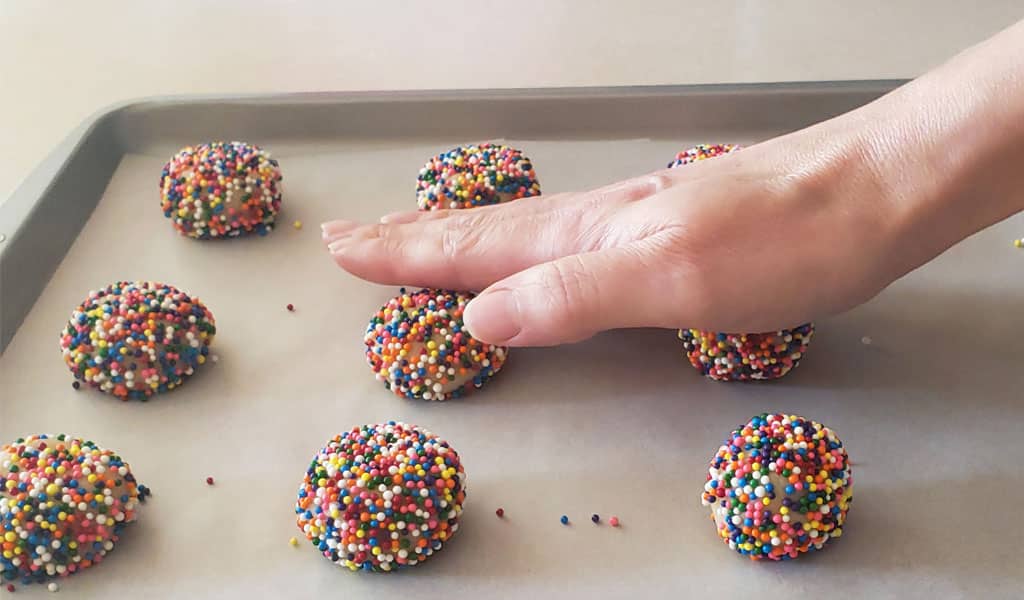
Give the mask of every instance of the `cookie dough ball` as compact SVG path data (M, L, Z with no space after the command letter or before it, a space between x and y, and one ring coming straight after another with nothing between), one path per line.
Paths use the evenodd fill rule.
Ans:
M684 352L694 368L709 378L720 381L770 380L782 377L798 365L810 342L814 331L814 325L809 323L793 329L785 329L774 332L751 334L732 334L692 329L681 329L678 334L683 343Z
M441 401L460 397L483 385L500 370L507 356L508 348L483 343L472 337L464 328L463 311L474 294L430 289L409 293L402 289L401 294L388 302L371 319L364 339L367 359L378 379L397 395L409 398Z
M852 499L852 480L850 463L842 442L830 428L797 415L761 414L731 433L710 463L709 473L702 495L702 505L711 507L712 516L721 538L735 551L752 559L789 560L807 552L822 549L828 540L840 536Z
M0 448L0 567L4 581L18 580L25 584L42 582L51 578L68 576L100 562L113 547L126 524L135 521L139 504L150 493L146 487L137 483L128 464L112 451L101 448L93 442L65 435L50 436L43 434L17 440Z
M701 144L682 151L677 154L673 161L668 164L668 168L672 168L715 157L730 153L739 150L741 146L733 144Z
M116 282L99 291L90 292L88 298L74 310L60 337L60 344L65 362L77 379L94 388L125 400L132 399L146 400L155 393L171 390L178 386L205 361L216 332L213 315L200 300L169 285L153 282Z
M281 203L280 184L282 177L278 162L260 147L240 142L214 142L182 149L164 166L160 181L162 211L180 233L191 238L202 239L233 237L254 232L263 235L271 231Z
M423 428L391 421L382 424L357 427L330 440L314 457L299 489L296 507L297 525L314 547L331 561L352 570L387 572L421 563L443 547L457 531L466 493L466 476L457 452L445 442Z
M417 202L420 210L470 208L506 202L513 200L540 195L540 186L531 162L520 150L505 145L483 144L461 146L431 158L421 170L417 182Z
M743 334L681 329L679 335L690 363L705 376L720 381L770 380L782 377L798 365L810 342L814 329L813 323L808 323L795 328L763 333ZM668 167L672 168L731 153L742 149L738 144L702 144L679 152Z

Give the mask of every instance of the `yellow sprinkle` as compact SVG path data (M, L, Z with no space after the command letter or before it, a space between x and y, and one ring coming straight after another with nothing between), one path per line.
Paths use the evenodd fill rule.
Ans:
M293 537L291 537L289 541L289 544L294 547L298 545L298 541L297 538Z
M294 228L297 229L297 230L302 228L302 223L300 220L296 220L293 224Z
M1020 248L1024 247L1024 238L1020 239L1014 240L1014 245L1016 248Z

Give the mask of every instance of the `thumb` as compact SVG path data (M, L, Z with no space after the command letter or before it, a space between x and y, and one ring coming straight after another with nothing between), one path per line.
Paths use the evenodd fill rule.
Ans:
M639 326L675 326L672 312L665 310L666 298L673 298L671 285L667 290L664 280L665 268L658 266L660 245L657 240L649 239L633 244L564 257L531 267L493 284L470 302L464 314L465 325L472 336L487 343L515 346L546 346L583 340L603 330Z

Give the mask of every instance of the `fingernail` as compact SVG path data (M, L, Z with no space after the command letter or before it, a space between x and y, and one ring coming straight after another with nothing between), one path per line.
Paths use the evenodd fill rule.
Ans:
M350 239L348 235L343 235L338 239L328 244L328 249L330 253L335 254L339 254L350 244Z
M322 237L323 238L323 242L329 246L334 242L349 237L351 232L347 232L331 234L328 234L325 232Z
M381 223L390 224L400 224L409 223L417 220L424 214L423 211L400 211L384 215L380 220Z
M355 221L341 220L336 220L321 224L322 232L324 237L345 233L359 226L361 224Z
M467 329L474 338L484 342L499 345L505 344L519 334L522 328L518 303L515 293L511 290L497 290L480 295L469 302L464 314L464 321Z

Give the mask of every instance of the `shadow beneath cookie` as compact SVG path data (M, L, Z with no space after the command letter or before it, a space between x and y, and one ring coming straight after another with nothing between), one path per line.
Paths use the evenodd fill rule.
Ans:
M1018 475L1002 472L987 477L973 476L961 480L906 484L899 478L886 477L884 473L875 473L870 484L855 484L853 505L842 537L830 542L826 550L789 563L766 565L778 574L790 574L794 568L813 570L817 576L844 577L859 573L877 580L898 579L919 581L922 594L931 585L941 586L960 581L985 581L994 586L1017 592L1024 586L1024 556L1019 551L1019 537L1011 517L992 512L993 504L1014 504L1014 499L1006 497L1006 490L1020 490L1024 480Z
M819 322L812 346L799 370L791 375L791 382L801 387L838 390L845 389L898 391L911 390L957 390L975 395L1002 395L1024 383L1024 371L1019 369L1019 341L1016 334L1024 330L1024 297L1019 294L993 294L960 289L928 287L901 280L869 302L842 315Z
M630 329L605 332L583 342L549 348L515 348L510 351L509 359L502 371L487 387L474 396L473 401L482 403L511 402L522 405L561 403L592 403L643 397L666 391L677 398L679 390L701 380L685 361L674 331L658 329ZM520 393L526 387L532 390L529 394Z

